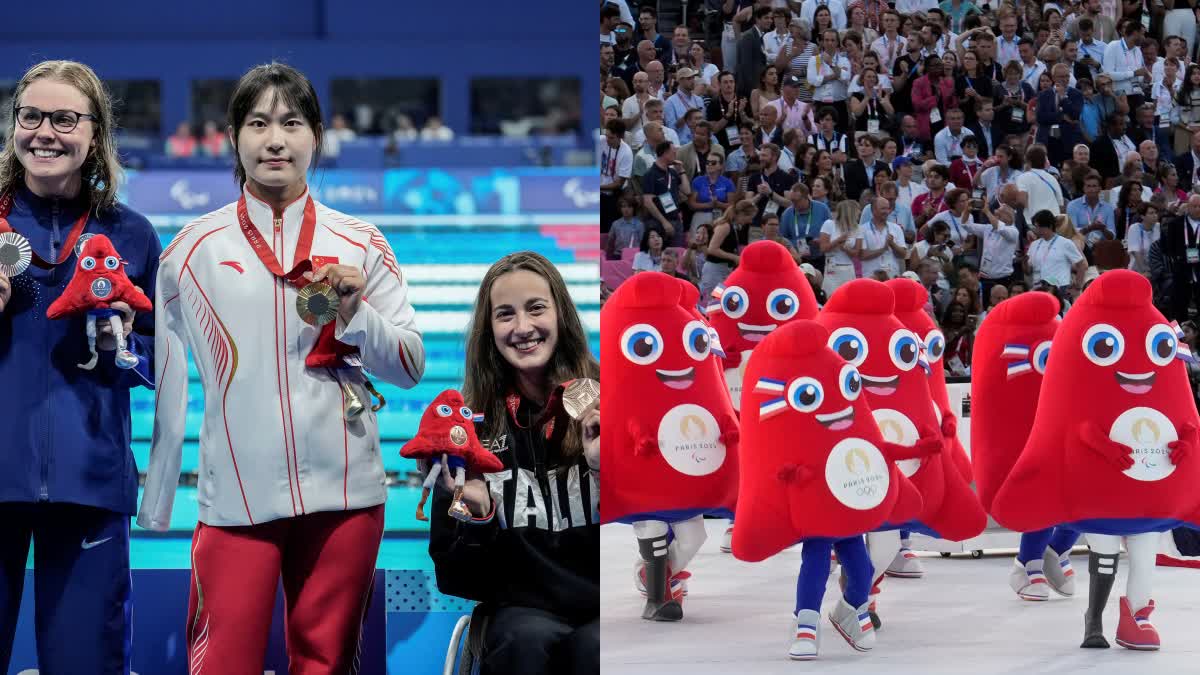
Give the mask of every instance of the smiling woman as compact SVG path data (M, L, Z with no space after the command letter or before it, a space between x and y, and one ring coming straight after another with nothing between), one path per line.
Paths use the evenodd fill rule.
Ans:
M464 389L467 405L486 416L479 428L480 439L505 465L501 472L468 475L463 496L473 515L467 523L454 520L447 515L453 485L445 475L444 489L435 493L429 550L435 564L440 591L483 602L485 611L493 613L485 638L483 673L541 675L553 673L599 674L599 518L599 411L594 409L575 424L565 413L561 384L582 378L599 379L599 368L588 347L586 335L561 275L545 257L532 252L517 252L496 261L483 278L468 336Z
M5 130L10 141L0 153L0 336L0 381L12 385L0 388L0 433L5 451L0 452L0 673L7 671L31 538L36 544L34 579L37 589L39 666L46 672L128 673L130 613L129 516L134 513L138 478L130 448L130 388L151 384L153 314L135 315L125 303L111 303L112 320L125 331L134 368L120 369L112 356L116 345L106 320L99 336L100 355L93 370L78 369L88 350L81 318L48 322L47 311L65 292L85 237L104 234L114 246L109 271L117 270L152 295L160 248L159 239L147 219L115 201L120 173L112 134L116 124L107 90L88 65L67 61L46 61L31 68L18 83ZM79 302L92 307L104 287L95 287ZM47 593L46 588L89 590Z

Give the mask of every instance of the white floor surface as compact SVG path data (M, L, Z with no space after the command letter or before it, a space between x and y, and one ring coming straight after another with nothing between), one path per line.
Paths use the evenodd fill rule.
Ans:
M825 617L838 596L836 578L831 577L822 613L821 654L814 662L789 661L787 652L794 630L795 581L801 555L796 547L758 564L744 563L718 550L726 522L709 520L707 541L689 568L692 573L683 621L677 624L644 621L640 617L644 599L634 590L632 568L638 553L631 527L614 524L601 528L601 574L602 668L605 675L738 675L810 672L931 675L949 673L966 675L1058 673L1137 674L1200 673L1200 570L1157 567L1153 594L1157 607L1151 618L1161 635L1162 649L1157 652L1132 652L1116 645L1117 603L1124 590L1128 560L1122 556L1118 577L1103 620L1110 650L1079 649L1088 585L1086 553L1073 555L1078 591L1073 599L1052 595L1048 602L1020 601L1006 583L1014 550L973 559L964 554L945 559L935 554L921 557L927 574L919 580L888 578L878 604L883 624L873 651L858 654L838 636Z

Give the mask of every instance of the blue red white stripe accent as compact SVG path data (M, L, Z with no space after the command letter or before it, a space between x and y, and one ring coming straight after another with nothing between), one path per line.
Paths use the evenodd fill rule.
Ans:
M722 297L725 290L725 285L721 284L712 289L711 296L714 298L720 299Z
M1010 379L1016 376L1031 372L1033 369L1032 364L1028 361L1018 361L1007 366L1007 375Z
M1136 616L1135 614L1134 619L1137 626L1141 627L1146 624L1150 624L1148 617Z
M472 416L472 422L476 424L482 423L485 419L485 415L481 413L477 413Z
M1186 362L1193 363L1197 360L1185 340L1185 336L1183 330L1177 321L1172 321L1170 325L1174 331L1177 342L1177 348L1176 357Z
M796 634L796 639L807 639L816 640L816 627L811 625L803 624L798 624Z
M1031 584L1048 583L1044 575L1041 571L1031 570L1027 570L1027 575L1029 583Z
M725 358L726 354L722 347L719 335L715 328L711 327L708 328L710 343L710 349L712 353L721 358Z
M1001 355L1002 358L1015 358L1026 359L1029 355L1030 349L1027 345L1013 344L1005 344L1004 348Z
M763 394L780 394L784 393L786 386L786 382L769 378L760 378L755 386L754 393Z
M719 300L715 300L708 303L705 308L705 314L713 314L717 313L721 311L721 305Z
M860 630L864 632L868 632L873 629L873 625L870 619L869 613L864 612L859 614L858 616L860 623Z
M770 418L783 412L787 409L787 404L785 399L781 397L768 400L760 405L760 420L765 420Z
M1072 565L1068 559L1061 559L1060 562L1060 567L1063 572L1065 577L1071 577L1075 575Z

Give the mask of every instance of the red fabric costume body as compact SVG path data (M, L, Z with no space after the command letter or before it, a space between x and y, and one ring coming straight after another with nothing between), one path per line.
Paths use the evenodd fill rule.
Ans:
M979 534L986 526L986 515L958 470L945 470L942 439L925 372L920 366L920 340L894 316L894 293L885 284L871 279L857 279L841 286L825 306L818 321L830 331L829 345L835 352L859 369L868 403L886 441L911 448L912 456L898 463L901 471L912 480L920 492L924 503L921 515L914 523L889 523L897 528L912 529L950 540L962 540ZM929 444L918 441L936 438L937 443Z
M839 539L866 533L889 520L904 522L919 516L922 502L919 493L892 461L894 452L908 451L885 442L861 393L862 382L856 369L827 347L828 330L812 320L790 322L772 333L751 355L746 371L747 386L741 418L741 469L738 510L732 541L733 554L741 560L760 561L805 538L820 537Z
M721 375L719 361L711 352L710 328L691 308L699 297L692 285L656 272L643 272L623 282L606 303L601 314L601 373L603 381L621 383L601 390L601 406L605 411L602 446L602 467L612 478L601 483L601 522L651 520L680 521L703 513L730 516L736 503L738 474L738 425Z
M802 319L815 319L818 313L818 304L807 278L784 247L774 241L762 240L743 248L738 266L714 292L706 307L708 319L716 330L725 354L725 376L735 410L739 410L746 356L772 331L790 321Z
M1051 343L1058 327L1059 300L1047 293L1025 293L1004 301L989 311L977 332L971 367L971 445L977 494L985 510L990 512L995 494L1015 464L1025 446L1033 426Z
M1030 439L993 502L993 516L1006 527L1025 532L1063 523L1083 532L1123 535L1165 530L1181 524L1200 524L1200 459L1194 456L1200 424L1184 364L1177 361L1178 340L1176 332L1152 304L1150 282L1139 274L1124 269L1103 273L1073 305L1057 330Z
M929 369L928 384L939 419L939 425L954 465L969 485L973 479L971 462L958 436L958 417L950 407L944 367L942 358L946 344L944 336L924 308L928 301L928 291L919 283L910 279L899 278L885 282L895 295L895 314L904 326L915 333L925 344Z

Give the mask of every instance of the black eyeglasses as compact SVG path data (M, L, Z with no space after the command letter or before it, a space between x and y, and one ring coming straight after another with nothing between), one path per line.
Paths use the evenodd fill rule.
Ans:
M715 161L709 160L711 161L707 161L707 165L719 165L720 163L719 161Z
M84 117L97 123L98 117L88 114L79 113L69 110L58 110L51 112L45 112L35 107L28 106L14 108L17 122L21 127L27 130L35 130L41 127L42 122L45 117L49 117L53 128L62 133L70 133L76 128L80 119Z

